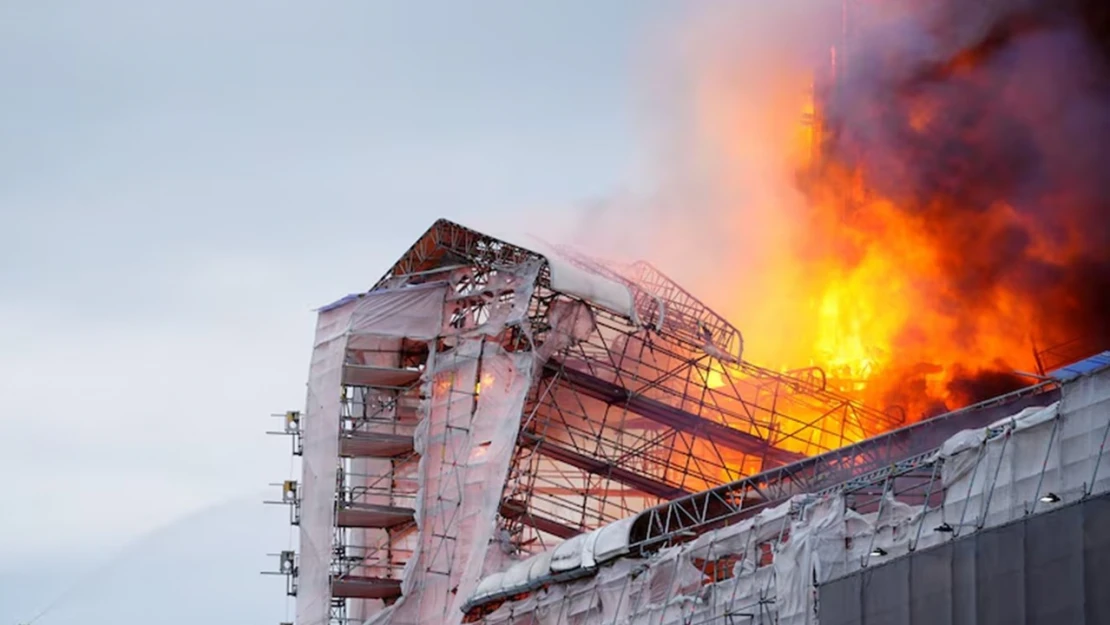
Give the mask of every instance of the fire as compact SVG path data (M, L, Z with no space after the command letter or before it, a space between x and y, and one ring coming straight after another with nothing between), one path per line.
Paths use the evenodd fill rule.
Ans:
M967 403L968 397L952 387L958 377L983 370L1033 369L1030 339L1031 300L1024 302L1020 294L1002 287L978 292L978 301L956 301L949 291L950 263L974 263L974 242L949 239L947 228L937 236L935 214L943 212L943 206L919 213L905 209L896 198L858 191L863 172L842 169L838 163L825 164L828 169L815 173L806 200L811 220L799 224L801 245L787 266L780 269L785 276L806 276L798 285L803 303L792 321L809 332L801 331L792 352L809 358L782 363L793 368L808 365L822 368L835 388L878 408L898 406L914 417ZM1012 223L1013 213L1001 204L967 227L978 228L980 236ZM907 111L908 126L926 132L925 112L918 108Z
M722 198L733 265L731 297L721 306L746 335L746 359L772 369L822 368L832 386L876 408L900 407L913 420L1028 384L1014 371L1036 371L1035 348L1066 340L1105 321L1106 307L1095 286L1106 283L1106 238L1084 233L1083 218L1094 219L1103 204L1096 161L1070 152L1036 109L1069 106L1061 95L1038 94L1012 76L1063 74L1070 70L1015 50L1019 44L995 37L987 44L970 41L916 73L897 68L917 49L900 50L889 36L882 46L864 40L856 59L834 48L813 55L793 52L804 35L775 41L729 33L740 48L699 49L693 69L698 160L710 163L712 197ZM813 93L830 93L830 75L852 71L852 62L865 55L875 63L858 66L881 77L853 93L837 86L837 100L817 102ZM768 33L800 28L746 15L741 21ZM813 58L836 59L815 85ZM711 388L724 384L724 371L711 371L705 384ZM1087 173L1090 181L1051 163L1054 158ZM996 58L995 49L1011 50Z
M489 388L493 384L495 380L492 374L488 372L481 374L480 378L475 382L474 395L476 399L479 396L484 388Z

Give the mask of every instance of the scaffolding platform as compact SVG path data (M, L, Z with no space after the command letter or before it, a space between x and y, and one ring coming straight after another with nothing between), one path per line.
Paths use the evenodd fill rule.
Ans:
M422 374L420 370L401 368L383 367L353 364L344 364L343 369L343 384L348 386L382 388L403 389L411 386L419 380Z
M339 455L343 457L354 458L394 458L410 454L414 451L414 440L412 435L371 432L353 432L343 435L340 439Z
M797 463L901 425L900 416L871 409L829 389L819 369L779 373L746 362L740 331L650 265L608 263L545 247L527 249L441 219L433 225L370 290L350 295L320 309L304 420L301 543L316 547L299 560L298 622L366 622L387 605L399 622L457 622L469 575L461 562L480 562L491 547L520 559L618 520L641 516L635 528L654 544L772 500L798 478ZM757 481L741 493L728 484L786 466L792 467L777 484ZM408 575L403 596L397 578Z
M331 583L331 592L333 597L343 599L367 599L390 600L395 599L401 596L401 580L360 576L344 576L333 579Z
M337 516L337 526L345 528L386 529L413 522L415 518L415 511L411 508L384 505L368 504L349 504L339 508Z

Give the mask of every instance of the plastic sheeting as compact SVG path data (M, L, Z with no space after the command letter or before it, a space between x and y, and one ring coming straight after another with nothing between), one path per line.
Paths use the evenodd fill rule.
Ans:
M345 485L364 503L414 506L416 534L395 538L381 529L347 529L348 553L384 553L387 560L356 566L349 574L373 577L391 576L389 556L395 549L412 550L401 580L403 596L392 606L384 607L378 602L352 600L347 613L350 619L370 618L375 623L448 623L462 621L461 604L484 574L510 564L494 535L502 485L506 479L525 399L533 381L536 355L528 352L510 353L490 339L513 325L524 324L540 263L536 261L511 271L491 271L477 280L470 269L460 267L444 282L396 287L348 297L320 310L310 375L304 428L303 483L301 490L301 550L298 580L297 623L319 625L329 621L330 581L335 525L334 506L340 466L339 449L344 364L372 369L401 367L400 352L404 341L427 341L429 354L420 378L421 394L413 445L420 458L418 466L400 475L389 459L352 458ZM396 390L357 387L345 392L358 405L380 407L367 431L396 430ZM415 484L415 494L396 491L401 484Z
M357 300L349 300L344 304L319 312L310 368L302 436L303 444L300 510L299 598L296 607L296 623L311 625L327 623L329 618L330 600L329 574L332 550L332 538L334 523L334 500L338 469L338 435L341 411L339 390L346 350L346 331Z
M636 319L633 296L627 286L580 268L554 254L547 254L551 278L551 289L578 297L588 302L632 320Z
M402 584L403 597L370 622L414 625L421 623L459 623L463 619L462 602L474 591L483 574L504 568L509 561L494 540L501 485L506 479L526 394L532 383L533 356L529 353L508 353L496 344L477 339L467 339L451 352L435 355L430 380L431 401L427 414L418 431L416 447L421 456L421 493L418 500L419 545L407 566Z
M358 348L357 341L359 337L368 335L430 340L440 335L442 330L444 301L447 285L441 282L407 287L401 289L371 292L360 298L351 314L347 332L355 343L351 346Z
M538 350L538 355L541 360L545 360L562 350L586 340L598 328L591 308L581 302L561 299L557 299L551 303L549 310L549 321L551 325L551 330L547 339Z
M502 485L506 481L526 396L532 385L537 356L530 352L509 352L490 339L510 326L524 323L539 264L526 265L513 272L494 272L477 291L467 269L453 273L449 289L440 289L437 309L435 297L413 289L405 305L423 311L403 327L410 338L418 321L424 333L443 340L433 344L422 379L422 394L427 398L421 405L413 447L420 456L415 507L416 530L411 553L401 580L402 596L395 603L372 616L368 622L377 624L458 623L463 619L462 603L472 594L482 576L512 564L495 537ZM381 320L371 331L380 332L397 316L391 302L362 307L366 317ZM465 315L480 298L487 316L480 320Z
M309 377L306 411L303 426L302 482L299 495L301 508L298 580L297 623L312 625L327 623L330 617L330 579L334 539L336 489L339 473L339 436L342 411L343 365L398 366L401 339L429 339L438 335L442 327L446 284L433 284L374 292L360 296L350 296L320 310ZM358 503L394 504L392 493L373 487L390 468L389 460L359 458L352 461L348 487L374 493L362 497ZM357 552L376 545L383 539L384 531L350 529L351 545ZM369 403L375 392L358 391L362 402ZM367 605L358 605L350 613L357 617ZM380 571L357 570L353 573L373 575Z
M634 296L628 286L592 271L580 267L552 246L538 238L531 237L526 245L501 237L506 241L541 255L547 260L550 274L550 285L553 290L579 298L589 303L622 316L635 322L637 318Z
M444 282L410 285L395 281L392 287L349 296L320 309L309 380L305 417L297 613L297 624L321 625L329 619L336 493L340 475L339 441L344 397L344 366L361 377L346 384L368 384L391 368L410 378L417 369L401 366L400 351L404 342L427 342L429 357L419 379L423 399L418 408L414 447L420 458L418 468L397 476L389 459L354 458L343 480L349 496L357 491L360 503L414 506L416 534L398 538L380 529L345 529L347 553L384 553L383 559L344 569L346 574L371 577L393 576L391 554L412 549L401 580L402 597L389 608L376 601L351 601L347 615L353 620L365 618L374 623L455 623L463 618L462 605L485 575L512 565L495 535L502 486L506 481L525 399L538 366L552 349L578 342L596 329L593 313L583 302L561 298L552 303L550 317L553 327L543 347L535 353L510 353L490 339L517 325L528 333L527 316L534 285L543 264L539 259L511 270L495 269L476 274L473 268L456 268ZM626 285L582 268L552 250L545 251L552 289L635 321L634 295ZM363 406L391 406L360 430L401 434L398 423L389 423L390 413L396 420L400 389L347 388L347 399ZM415 485L416 493L398 491L398 484ZM608 540L602 547L615 553L622 548ZM584 604L575 615L590 615L592 608Z

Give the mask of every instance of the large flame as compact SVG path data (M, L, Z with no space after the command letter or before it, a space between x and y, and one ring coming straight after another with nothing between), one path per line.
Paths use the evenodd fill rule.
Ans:
M1106 111L1072 111L1079 86L1058 77L1074 73L1063 53L1045 62L1044 46L1061 45L1088 54L1080 43L1032 40L1027 23L998 35L1004 17L991 15L978 38L963 33L916 60L916 48L882 32L897 25L888 16L857 34L863 42L855 52L856 83L836 75L851 58L836 37L817 54L794 45L769 45L766 36L753 44L693 55L698 153L708 163L715 195L727 203L734 289L727 311L747 335L748 359L773 368L822 367L835 387L879 408L898 406L912 419L1012 390L1030 381L1016 372L1037 370L1036 349L1087 332L1105 333L1105 295L1093 295L1106 280L1105 195L1095 150L1067 151L1067 143L1109 140ZM1053 128L1044 111L1089 116L1064 133ZM1030 78L1049 80L1061 93L1044 95ZM815 102L814 69L822 99ZM1065 161L1072 170L1052 165L1051 159ZM919 17L903 11L900 21Z

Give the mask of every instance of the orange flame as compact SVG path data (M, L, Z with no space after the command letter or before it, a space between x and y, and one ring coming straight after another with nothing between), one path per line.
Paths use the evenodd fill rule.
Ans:
M878 409L899 406L912 418L965 404L970 398L956 383L961 375L983 371L1034 370L1030 338L1035 310L1021 293L997 288L955 310L940 303L952 299L948 284L953 264L974 262L976 231L956 240L948 238L955 228L938 222L940 210L903 211L898 198L876 196L866 183L869 173L818 158L822 133L819 107L814 102L812 69L787 55L732 53L727 60L699 58L695 69L696 118L701 156L713 164L715 192L729 203L729 232L736 232L733 299L722 306L746 337L747 359L773 369L823 368L832 386ZM934 132L940 112L935 103L921 98L907 104L907 127L918 133ZM1011 208L1000 202L967 228L997 232L1019 218ZM1044 243L1038 249L1045 257L1067 253ZM953 71L962 71L976 59L962 56ZM711 372L707 386L721 385L721 376Z

